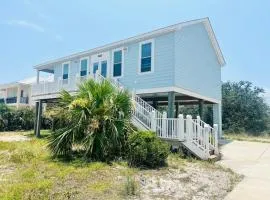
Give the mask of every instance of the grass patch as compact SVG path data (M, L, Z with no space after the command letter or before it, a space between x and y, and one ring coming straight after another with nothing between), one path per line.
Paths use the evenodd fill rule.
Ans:
M257 142L266 143L270 143L270 136L269 134L265 134L258 136L251 135L246 133L241 133L237 134L233 133L225 133L223 136L225 139L230 140L244 141Z
M175 171L181 175L176 180L187 184L193 181L191 177L185 175L190 172L189 165L195 165L205 169L227 171L214 163L192 159L183 159L177 154L170 154L167 161L168 165L156 170L144 170L136 168L129 168L126 161L117 161L110 164L99 162L87 162L82 159L74 159L70 161L66 161L52 158L50 153L46 146L47 142L46 136L40 139L36 139L30 130L30 132L21 132L13 134L27 135L31 140L19 142L0 142L0 179L0 199L7 200L21 200L36 199L43 200L52 199L56 200L69 199L125 199L140 198L148 199L148 196L143 196L146 189L147 184L151 184L150 178L156 178L156 187L161 188L165 185L167 176ZM232 182L237 182L236 178L232 177ZM49 135L49 132L44 133L42 130L42 135ZM10 169L11 173L6 173L7 168ZM226 189L231 190L234 185ZM228 174L234 173L231 170ZM152 194L151 189L148 193Z

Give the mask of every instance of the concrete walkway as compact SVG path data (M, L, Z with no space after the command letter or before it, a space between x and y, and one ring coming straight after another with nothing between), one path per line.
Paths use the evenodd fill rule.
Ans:
M236 172L245 176L243 180L236 186L232 192L228 194L225 200L270 200L270 143L247 142L241 141L234 141L227 144L222 147L221 150L223 157L221 161L219 161L220 164L230 168Z

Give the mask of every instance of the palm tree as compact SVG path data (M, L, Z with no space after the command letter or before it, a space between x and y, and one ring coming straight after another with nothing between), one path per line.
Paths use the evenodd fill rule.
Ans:
M61 155L66 156L71 154L76 146L83 150L85 157L97 160L106 160L111 159L122 154L122 151L125 144L126 138L131 126L130 125L131 111L132 105L128 91L124 90L118 90L107 80L98 83L91 79L81 84L77 94L73 96L66 91L62 91L61 94L60 109L58 108L60 115L65 116L65 122L66 126L54 131L49 140L49 147L55 157Z

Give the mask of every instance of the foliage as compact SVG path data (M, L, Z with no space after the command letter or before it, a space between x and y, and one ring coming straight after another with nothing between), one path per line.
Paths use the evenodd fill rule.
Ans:
M126 179L126 183L125 181L124 187L125 195L129 196L134 195L136 195L137 190L138 186L136 182L134 177L127 176Z
M183 106L180 106L179 109L179 113L186 115L190 115L194 118L197 118L195 117L199 116L199 106L197 105L187 105ZM204 105L204 109L202 119L207 123L211 125L213 125L213 112L212 105L206 105L208 104Z
M128 139L128 161L130 166L141 167L145 167L154 168L159 167L164 165L167 158L169 154L169 148L168 144L164 142L159 138L152 132L148 131L142 131L140 132L136 132L130 135Z
M4 104L0 104L0 131L4 131L23 130L28 130L33 129L34 125L34 111L32 108L28 107L17 108L9 107Z
M71 96L68 92L62 90L59 111L55 114L61 116L61 124L66 125L57 129L52 135L48 146L51 150L54 156L70 156L74 150L78 149L84 153L84 157L96 160L100 160L104 161L113 159L117 156L121 156L124 152L123 152L128 131L130 128L130 121L132 104L128 92L123 90L122 91L118 90L111 85L109 81L105 80L99 83L98 83L93 80L88 80L79 86L78 92L75 96Z
M245 81L241 81L239 82L227 82L222 85L222 95L223 125L223 129L230 132L252 132L257 134L266 130L269 118L269 108L262 96L264 89L254 86L251 82Z

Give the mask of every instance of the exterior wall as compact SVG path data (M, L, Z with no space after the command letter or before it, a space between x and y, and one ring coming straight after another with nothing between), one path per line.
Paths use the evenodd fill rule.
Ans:
M130 89L147 89L172 86L174 81L173 75L174 71L174 32L166 35L161 36L154 39L154 71L149 73L145 73L139 74L138 72L140 64L139 57L139 43L132 44L128 46L128 50L124 56L124 73L122 78L120 78L120 82L124 85Z
M8 88L7 91L7 97L17 97L17 87L15 88Z
M139 48L140 42L135 43L125 46L128 50L123 52L124 57L123 66L123 76L117 79L129 89L145 89L172 86L174 81L174 75L173 77L174 69L174 33L170 33L156 38L154 38L154 72L142 74L138 74L139 64ZM80 59L76 60L72 60L70 63L69 77L71 78L76 76L80 71ZM62 63L57 63L54 67L54 80L57 81L62 78ZM112 76L112 59L110 59L107 65L110 69L108 69L108 74ZM93 72L91 64L91 56L89 55L90 74L94 73ZM112 57L113 48L109 51L110 53L110 58Z
M201 95L213 98L221 101L221 68L210 40L207 32L203 24L195 24L197 25L188 26L183 28L175 33L175 85L184 89L195 92Z

